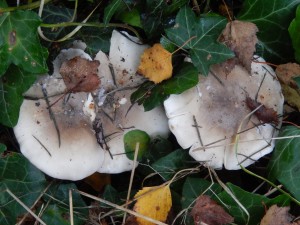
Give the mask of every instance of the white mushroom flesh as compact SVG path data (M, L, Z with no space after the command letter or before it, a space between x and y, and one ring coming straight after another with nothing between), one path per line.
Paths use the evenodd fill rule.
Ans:
M271 139L277 135L277 131L281 124L279 118L279 123L276 128L274 124L262 124L255 115L247 116L251 111L246 105L245 100L247 96L270 108L274 109L281 116L283 109L283 98L280 85L273 70L268 66L257 63L252 63L252 75L248 74L244 68L237 66L230 74L226 75L217 66L212 69L214 74L210 73L208 77L200 76L199 84L195 87L179 95L173 95L164 102L165 109L169 120L169 127L176 137L178 142L183 149L190 148L189 152L191 156L200 162L205 162L210 166L216 168L220 168L224 165L227 170L241 169L240 165L247 166L253 163L264 155L270 153L273 149L275 141Z

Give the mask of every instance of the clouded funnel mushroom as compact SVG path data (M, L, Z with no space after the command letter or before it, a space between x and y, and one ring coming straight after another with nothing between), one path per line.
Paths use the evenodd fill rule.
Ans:
M205 162L210 166L214 168L222 168L222 166L229 170L240 169L240 165L247 166L253 163L264 155L270 153L273 149L275 141L271 139L276 136L278 128L281 126L281 119L277 116L282 114L284 101L280 85L276 77L274 72L270 67L263 64L253 62L251 76L242 66L236 66L228 76L222 71L220 67L213 67L211 73L206 77L200 76L199 84L195 87L179 95L173 95L164 102L166 113L169 119L169 126L182 148L190 148L189 153L195 159L200 162ZM260 57L259 61L263 61Z
M146 112L139 106L130 104L130 95L142 81L142 77L136 74L141 55L148 46L135 43L137 39L129 35L114 31L112 37L109 58L101 51L97 54L96 59L90 65L99 72L96 76L93 71L88 70L87 61L81 58L92 60L82 49L70 49L62 51L54 62L54 72L52 76L46 76L40 79L25 95L31 98L38 98L38 100L24 100L21 109L18 123L14 129L16 137L20 144L21 151L34 165L47 174L56 178L70 180L78 180L84 178L97 171L104 173L118 173L131 170L133 166L133 161L128 159L125 153L123 135L128 131L134 129L144 130L151 136L159 135L165 137L169 134L166 115L162 107ZM98 82L81 81L80 78L89 78ZM58 101L59 97L66 91L70 93ZM90 73L85 74L81 67L85 67ZM69 71L68 66L74 67L74 71ZM101 84L95 91L93 84L97 87L100 82ZM49 98L45 98L45 91ZM76 68L79 64L81 68Z

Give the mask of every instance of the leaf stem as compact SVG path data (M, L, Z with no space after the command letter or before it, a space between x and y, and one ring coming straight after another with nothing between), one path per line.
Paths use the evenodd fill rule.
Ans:
M2 8L0 8L0 13L10 12L14 11L19 10L34 9L39 7L41 2L42 1L38 1L34 2L24 5L12 7ZM53 0L45 0L44 2L45 4L50 2Z
M136 37L140 39L141 38L138 32L132 27L125 24L117 23L110 23L106 24L102 23L95 23L91 22L89 23L71 22L61 22L63 23L51 24L47 24L43 23L39 26L46 28L56 28L61 27L76 26L80 26L95 27L99 28L112 27L118 27L126 29L132 31L136 36Z

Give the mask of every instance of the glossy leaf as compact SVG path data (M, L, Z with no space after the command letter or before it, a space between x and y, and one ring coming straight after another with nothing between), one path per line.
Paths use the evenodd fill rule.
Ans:
M208 181L203 179L197 178L188 177L185 181L183 185L182 194L181 204L183 209L190 207L194 200L199 196L203 194L207 195L212 196L221 192L222 190L221 186L216 183L212 184L212 183Z
M300 27L300 4L297 8L296 12L296 16L294 20L291 23L288 29L290 36L292 40L293 47L295 51L295 57L299 64L300 62L300 31L299 33Z
M161 158L152 164L151 167L157 172L166 180L170 180L175 174L176 172L181 170L185 168L189 168L192 166L191 163L193 160L189 155L187 150L179 149Z
M74 10L67 8L63 7L59 7L51 4L46 4L44 7L42 17L44 23L50 24L54 24L66 22L70 22L71 21L73 16ZM43 34L48 38L52 40L57 40L57 39L62 37L68 33L64 27L54 29L52 28L42 28ZM48 43L51 44L51 42Z
M289 35L287 29L294 16L295 11L296 7L300 2L300 0L245 0L242 9L238 17L239 20L252 22L256 24L259 30L257 34L259 41L257 50L257 54L261 56L267 60L273 63L280 63L287 62L291 60L293 55L293 51Z
M231 216L233 216L235 220L233 221L237 224L244 224L255 225L259 223L265 213L265 207L268 207L274 204L280 205L281 206L289 204L289 200L285 195L281 195L273 199L270 199L264 196L248 192L242 189L241 188L230 183L225 184L233 194L249 213L250 217L248 222L248 216L229 194L225 190L218 194L215 200L219 202L219 204L224 206Z
M32 11L16 11L12 12L3 13L0 17L0 42L4 43L0 47L0 76L3 75L8 68L11 63L15 64L24 70L33 73L43 73L47 72L46 59L48 55L46 48L42 47L39 41L37 33L37 27L40 25L41 21L37 14Z
M274 152L268 166L269 174L269 178L273 180L276 179L283 184L286 189L290 192L300 201L300 160L299 162L300 154L299 148L300 146L300 138L299 140L300 131L297 127L287 126L282 129L279 134L280 137L288 137L285 139L277 140L276 143ZM290 136L297 136L293 137L288 138Z
M217 42L217 39L226 24L226 18L214 15L208 15L201 18L197 18L193 11L188 7L183 7L178 13L176 17L176 24L171 29L166 29L166 33L168 38L179 46L183 46L183 48L188 50L193 63L202 74L207 75L209 71L210 66L214 64L220 63L228 59L233 57L235 55L223 44Z
M113 16L117 11L123 7L123 1L121 0L112 0L114 1L110 1L110 3L105 7L104 14L104 20L103 18L104 24L108 24Z
M20 107L22 103L23 99L22 95L32 84L36 79L36 75L26 71L21 70L19 67L13 65L6 71L5 75L0 78L0 123L7 126L12 127L16 125L18 121Z
M144 84L136 91L132 94L131 99L132 102L136 102L139 104L143 104L145 111L148 111L163 103L164 100L171 94L179 94L188 89L198 84L198 73L196 68L190 63L184 63L179 70L175 72L175 73L171 79L167 80L155 85L151 81Z
M45 210L41 217L43 221L47 224L60 225L65 225L70 224L69 194L69 189L77 189L75 184L71 183L67 184L59 183L58 184L51 186L46 195L43 197L46 202L50 201L49 206L45 208ZM74 211L73 215L74 221L74 225L79 225L84 224L88 216L88 211L85 203L81 197L77 192L72 192L73 209ZM52 198L47 197L51 196Z
M145 131L139 130L131 130L125 134L123 139L124 141L124 146L126 154L127 157L132 160L134 159L134 155L136 148L137 143L139 143L138 160L141 160L142 157L148 149L150 141L150 137L149 136Z
M24 157L20 154L14 152L10 152L3 155L3 153L0 157L0 191L1 195L0 202L0 224L15 224L17 217L27 212L24 208L11 197L5 190L8 189L22 201L27 206L31 207L37 199L41 192L45 189L46 185L46 180L43 173L35 167Z

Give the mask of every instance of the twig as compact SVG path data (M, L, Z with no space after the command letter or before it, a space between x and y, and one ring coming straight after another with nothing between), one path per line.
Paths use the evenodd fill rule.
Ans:
M40 140L33 135L32 136L37 142L38 140L38 142L45 150L49 155L51 158L52 156L49 150L44 146Z
M69 189L69 202L70 216L70 224L73 225L74 225L74 217L73 213L74 215L73 210L73 204L72 191L73 190Z
M137 161L138 151L139 153L139 147L140 143L138 142L137 141L136 145L134 157L133 162L133 170L132 168L130 179L128 191L126 201L127 204L129 202L132 186L134 176L135 172L136 165ZM123 218L123 223L121 224L125 224L127 214L125 211ZM127 208L128 205L123 206L126 208Z
M23 208L27 210L27 212L31 214L34 218L42 224L44 225L48 225L46 223L41 220L41 218L40 218L28 207L16 196L8 189L4 190L13 198L14 198L14 200L20 204Z
M58 136L58 140L59 146L59 148L61 144L60 131L57 124L54 114L52 111L53 110L49 107L50 105L50 103L47 95L47 91L42 85L42 90L47 106L50 118L53 122Z
M71 189L74 191L82 195L92 199L108 205L122 211L126 212L135 216L156 224L159 225L168 225L168 224L161 222L151 218L138 213L131 210L125 208L116 204L112 203L108 201L94 196L78 190L76 189Z

